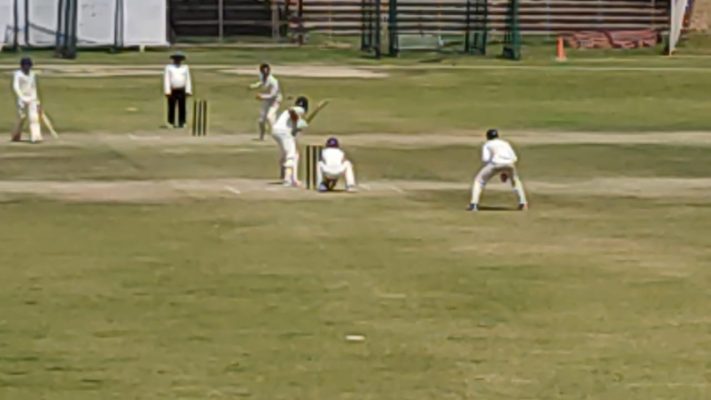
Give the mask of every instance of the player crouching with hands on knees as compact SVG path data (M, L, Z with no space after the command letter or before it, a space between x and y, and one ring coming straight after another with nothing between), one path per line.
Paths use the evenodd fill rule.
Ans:
M319 161L317 171L317 180L319 183L319 192L326 192L332 190L335 186L339 178L345 177L346 183L346 191L354 193L356 185L354 171L352 163L346 159L345 153L340 148L338 140L332 137L327 140L325 147L321 154L321 161Z
M507 141L500 139L497 129L489 129L486 134L487 141L482 148L482 159L483 165L476 176L473 184L471 202L467 211L479 211L479 201L483 190L488 181L496 175L500 175L502 181L505 182L510 179L515 192L517 194L519 202L519 210L528 210L528 205L524 189L516 168L517 156L511 145Z
M26 57L21 59L20 64L20 69L15 72L13 78L13 90L17 98L17 105L18 119L12 133L12 141L20 141L25 122L29 119L31 136L29 140L33 143L38 143L42 141L40 121L42 112L38 95L37 85L35 72L32 71L33 63L30 58Z

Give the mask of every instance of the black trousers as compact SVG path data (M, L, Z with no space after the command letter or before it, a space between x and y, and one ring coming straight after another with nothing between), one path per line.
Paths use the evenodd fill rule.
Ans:
M168 123L174 126L184 126L186 122L187 107L186 106L186 93L185 89L172 89L171 93L168 97ZM175 114L176 104L178 109L178 120L176 125L176 112Z

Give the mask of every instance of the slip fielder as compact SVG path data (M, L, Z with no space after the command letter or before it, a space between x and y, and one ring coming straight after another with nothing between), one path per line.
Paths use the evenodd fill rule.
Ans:
M507 141L500 139L497 129L489 129L486 134L487 141L482 148L482 167L474 179L470 205L467 211L478 211L480 198L484 188L488 181L493 177L499 175L503 182L510 180L515 193L517 194L519 202L519 210L528 210L528 204L522 182L519 177L516 165L518 158L511 145Z
M268 125L273 131L277 115L282 99L282 95L279 82L271 72L271 68L269 64L261 64L259 68L260 72L260 80L249 87L252 89L261 89L264 91L255 97L262 102L258 123L259 123L259 139L264 141L264 136Z

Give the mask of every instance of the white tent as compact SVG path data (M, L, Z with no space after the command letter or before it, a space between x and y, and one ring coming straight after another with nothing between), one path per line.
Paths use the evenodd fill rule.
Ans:
M122 47L137 46L168 46L167 23L167 0L78 0L77 45L81 47L97 47L118 45ZM6 46L15 44L15 39L20 47L50 47L55 46L58 28L60 0L0 0L0 42Z

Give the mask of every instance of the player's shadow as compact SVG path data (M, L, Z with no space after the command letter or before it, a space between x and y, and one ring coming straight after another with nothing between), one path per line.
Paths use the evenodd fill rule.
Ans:
M517 212L518 208L507 207L503 206L479 206L479 210L489 212L489 211L494 212Z

